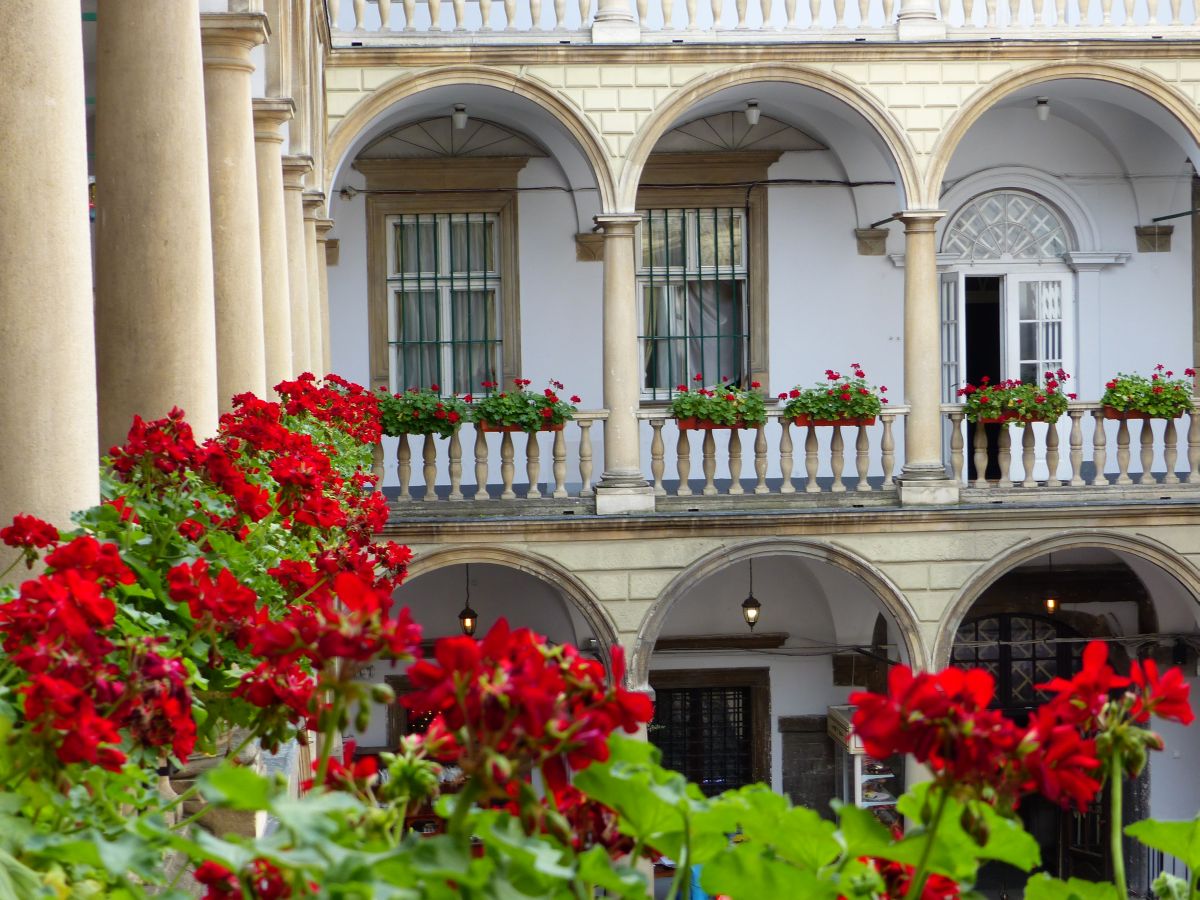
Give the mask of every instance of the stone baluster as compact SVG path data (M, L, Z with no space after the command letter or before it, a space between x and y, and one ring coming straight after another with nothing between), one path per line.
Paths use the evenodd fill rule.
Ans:
M762 17L762 26L763 30L768 30L772 29L771 20L773 8L772 0L760 0L759 4Z
M1009 11L1008 26L1015 27L1019 25L1020 0L1008 0L1008 7Z
M416 0L403 0L403 6L405 21L404 30L409 32L414 31L416 27L415 20L415 10Z
M1020 486L1028 488L1037 486L1037 482L1034 476L1035 454L1035 436L1033 424L1029 423L1022 428L1022 456L1023 478Z
M441 0L428 0L428 4L431 21L429 30L432 32L439 32L442 30L441 25Z
M566 26L565 20L566 14L566 5L565 0L554 0L553 6L555 18L554 30L559 31L564 30Z
M380 31L390 31L390 20L391 0L377 0L380 22Z
M860 18L859 27L862 28L868 27L869 23L870 4L871 0L859 0L859 6Z
M481 26L480 31L489 32L493 30L491 24L491 16L492 0L479 0L479 6L481 18Z
M450 482L450 491L448 499L452 501L463 501L464 497L461 490L462 464L462 449L460 439L460 432L457 428L449 437L448 451L449 463L448 467Z
M792 481L792 475L794 462L793 451L793 442L791 434L791 421L786 418L780 418L781 432L779 445L782 482L780 490L784 494L795 493L795 487Z
M820 491L817 477L819 461L818 456L818 442L815 427L808 424L805 441L806 493L815 493Z
M1056 6L1056 19L1058 27L1065 27L1067 24L1067 5L1066 0L1055 0Z
M758 426L755 433L754 450L754 467L756 475L756 485L754 489L754 494L764 494L770 492L766 482L767 464L767 441L765 433L766 427L765 423Z
M1041 5L1040 16L1037 15L1036 0L1034 1L1034 8L1035 17L1034 24L1040 24L1044 27L1050 26L1050 12L1052 0L1041 0Z
M412 499L410 491L411 471L411 449L408 442L408 435L402 433L398 438L396 454L398 479L400 483L400 489L399 500L404 501Z
M1083 26L1089 23L1092 6L1095 0L1078 0L1079 4L1079 25Z
M384 461L385 457L382 442L376 442L372 451L372 475L375 479L376 486L377 490L382 488L385 471Z
M986 486L986 471L988 460L988 442L985 427L982 423L976 422L972 440L973 448L973 458L976 474L972 486L978 488Z
M1187 450L1188 472L1184 482L1191 484L1200 482L1200 409L1193 408L1189 414L1189 428L1187 438Z
M996 0L985 0L986 16L987 16L986 25L989 29L993 28L997 25L996 21L997 7Z
M1056 481L1061 485L1069 485L1069 480L1058 480L1059 456L1059 436L1056 422L1048 425L1046 437L1046 461L1048 472L1046 483L1047 487L1053 486Z
M459 32L463 32L467 30L466 23L465 0L452 0L452 10L454 18L454 31ZM563 4L563 0L556 0L556 14L559 7Z
M1181 4L1180 0L1170 0L1170 8L1171 16L1169 24L1177 26L1181 24L1180 18Z
M1081 475L1083 456L1083 445L1082 424L1083 410L1072 409L1068 411L1071 421L1071 426L1069 438L1071 479L1066 483L1072 486L1084 486L1085 482Z
M963 0L963 8L964 16L963 27L969 27L973 26L974 6L974 0Z
M646 22L648 15L648 8L649 0L636 0L636 6L639 18L639 22Z
M1107 486L1109 483L1105 472L1107 460L1105 421L1102 408L1096 408L1092 413L1094 420L1093 445L1093 460L1095 468L1095 472L1092 483L1095 486Z
M326 0L326 5L328 12L330 26L331 30L335 31L339 29L340 8L340 0Z
M867 426L860 424L857 429L857 433L855 445L856 451L856 461L857 481L856 490L862 492L868 492L872 490L868 477L869 469L869 437L867 431Z
M821 0L809 0L810 10L810 28L815 29L820 28L820 14Z
M474 467L476 490L473 500L478 501L487 501L491 499L487 486L488 482L488 447L485 434L480 426L476 425L476 435L474 447L474 453L475 463Z
M831 466L833 477L832 491L836 493L846 492L846 487L842 478L845 460L844 455L844 442L841 425L834 425L830 444Z
M711 29L716 30L720 27L723 10L723 0L710 0L710 10L712 17L712 22Z
M1113 0L1101 0L1102 20L1101 25L1106 27L1112 25L1112 18L1111 13Z
M566 488L566 443L565 430L554 432L552 447L552 468L555 484L552 496L556 498L564 498L568 496Z
M735 0L735 6L737 17L736 30L746 30L747 26L746 24L747 0Z
M542 496L539 489L540 473L540 445L538 432L527 433L526 450L526 468L528 488L526 495L526 499L537 499Z
M542 4L541 0L528 0L531 17L531 31L541 31L540 23L542 10Z
M712 430L705 430L702 442L702 470L705 482L702 492L705 496L714 495L718 493L715 483L716 462L715 457L715 438Z
M1134 483L1129 475L1130 453L1130 435L1127 420L1123 419L1119 422L1117 437L1117 451L1118 473L1116 484L1121 485L1126 485Z
M881 464L883 476L882 487L886 489L894 486L895 448L895 443L893 426L895 417L895 413L882 413L881 418L883 429L881 440Z
M796 16L797 10L797 5L796 0L785 0L785 15L786 17L785 28L789 30L793 30L797 28Z
M742 451L740 433L740 429L734 428L729 431L728 454L728 463L730 478L730 486L728 491L729 495L739 495L744 493L740 480L742 465Z
M1135 481L1136 484L1151 484L1155 481L1152 472L1154 449L1153 444L1154 440L1152 420L1145 420L1140 423L1140 432L1139 436L1140 448L1139 460L1141 470Z
M366 0L353 0L352 7L354 19L354 31L360 31L364 30L365 20L365 14Z
M580 430L579 459L579 468L581 481L580 497L590 497L594 495L592 483L593 464L592 457L591 430L592 420L583 420L578 423Z
M583 28L587 26L587 23L591 13L591 4L590 0L580 0L579 4L580 20L580 27Z
M1000 471L1000 479L999 486L1003 489L1007 489L1013 486L1011 475L1011 434L1010 427L1006 424L1001 424L999 435L998 455Z
M423 498L424 502L433 502L437 500L436 481L437 477L436 452L436 436L432 434L425 434L422 451L423 465L423 476L425 491Z
M688 496L692 494L689 482L691 467L691 453L689 435L687 431L681 429L678 433L677 446L677 470L679 482L677 496Z
M664 419L650 419L650 425L652 430L651 453L651 470L655 496L665 496L666 492L663 483L663 475L665 471L665 448L662 433Z
M941 15L941 19L945 22L949 22L949 16L951 3L950 0L939 0L939 6Z
M963 476L964 462L964 437L962 424L964 419L964 413L960 410L948 413L951 424L950 439L950 460L952 476L955 481L961 483Z
M697 21L697 0L686 0L686 10L688 21L688 30L693 31L698 30Z
M845 27L845 0L834 0L834 8L835 16L834 27Z
M1181 483L1176 471L1178 458L1177 435L1175 422L1172 418L1165 421L1163 435L1165 474L1163 484L1176 484Z
M893 21L894 0L883 0L883 22L885 27Z
M513 483L515 472L514 458L515 454L512 432L503 432L501 439L501 446L500 450L501 464L500 468L502 485L501 499L508 500L515 499L516 495L513 489Z
M1133 23L1133 15L1135 7L1135 0L1124 0L1124 6L1125 16L1124 23L1127 27Z

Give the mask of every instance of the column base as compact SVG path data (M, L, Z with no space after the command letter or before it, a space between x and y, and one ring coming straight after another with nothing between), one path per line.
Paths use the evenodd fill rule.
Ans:
M655 512L655 498L652 487L643 480L641 484L599 483L595 489L596 515L627 515Z
M936 477L930 477L922 473L904 473L896 479L899 499L902 506L941 506L958 504L960 497L960 485L956 480L949 478L942 472Z
M947 36L947 30L944 22L935 18L916 18L910 19L900 18L897 22L897 38L901 41L917 41L944 40Z
M641 37L641 29L638 23L631 18L621 18L609 19L596 19L591 30L592 44L619 44L640 43Z

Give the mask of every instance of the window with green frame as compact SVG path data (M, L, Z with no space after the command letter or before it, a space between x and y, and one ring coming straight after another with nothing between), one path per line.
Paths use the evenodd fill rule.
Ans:
M501 311L500 220L496 214L487 212L419 213L386 216L389 380L393 391L438 385L444 394L477 392L482 381L498 381L501 370Z
M742 383L749 373L749 273L746 239L746 209L733 207L640 209L638 269L637 274L640 311L644 398L668 399L679 384L689 383L698 372L706 385L724 379Z

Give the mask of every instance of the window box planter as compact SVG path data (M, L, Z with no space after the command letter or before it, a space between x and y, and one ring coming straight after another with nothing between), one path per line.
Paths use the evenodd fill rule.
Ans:
M510 433L527 431L527 429L519 425L495 425L491 423L481 421L477 423L481 431L488 433ZM532 431L531 433L544 432L558 432L564 429L564 423L544 425Z
M1149 377L1138 374L1120 373L1105 384L1106 390L1100 401L1104 409L1104 418L1114 420L1173 419L1192 410L1195 400L1193 392L1193 379L1196 373L1190 368L1184 370L1185 378L1173 378L1174 372L1159 363Z
M1105 420L1118 420L1116 421L1163 419L1173 419L1182 416L1182 411L1172 415L1154 415L1147 412L1136 410L1120 410L1110 406L1104 405L1103 410Z
M798 426L867 426L875 424L876 420L875 416L852 417L835 419L818 419L802 414L793 417L793 423Z
M676 419L679 430L683 431L694 430L719 430L748 429L757 428L756 424L749 424L740 419L731 424L723 424L693 416Z

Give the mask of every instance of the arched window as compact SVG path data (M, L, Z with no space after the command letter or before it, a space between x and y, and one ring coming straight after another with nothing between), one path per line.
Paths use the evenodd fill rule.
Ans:
M1077 637L1077 633L1061 621L1034 615L1003 613L970 620L958 627L953 650L953 662L958 666L984 668L996 679L997 690L993 705L1019 717L1034 707L1045 702L1049 695L1037 690L1036 685L1048 682L1055 677L1070 678L1079 668L1083 644L1061 639Z
M943 243L943 251L965 260L1024 260L1057 259L1070 250L1074 242L1071 232L1060 214L1044 201L1034 195L1014 190L1001 190L980 195L963 205L946 228Z

